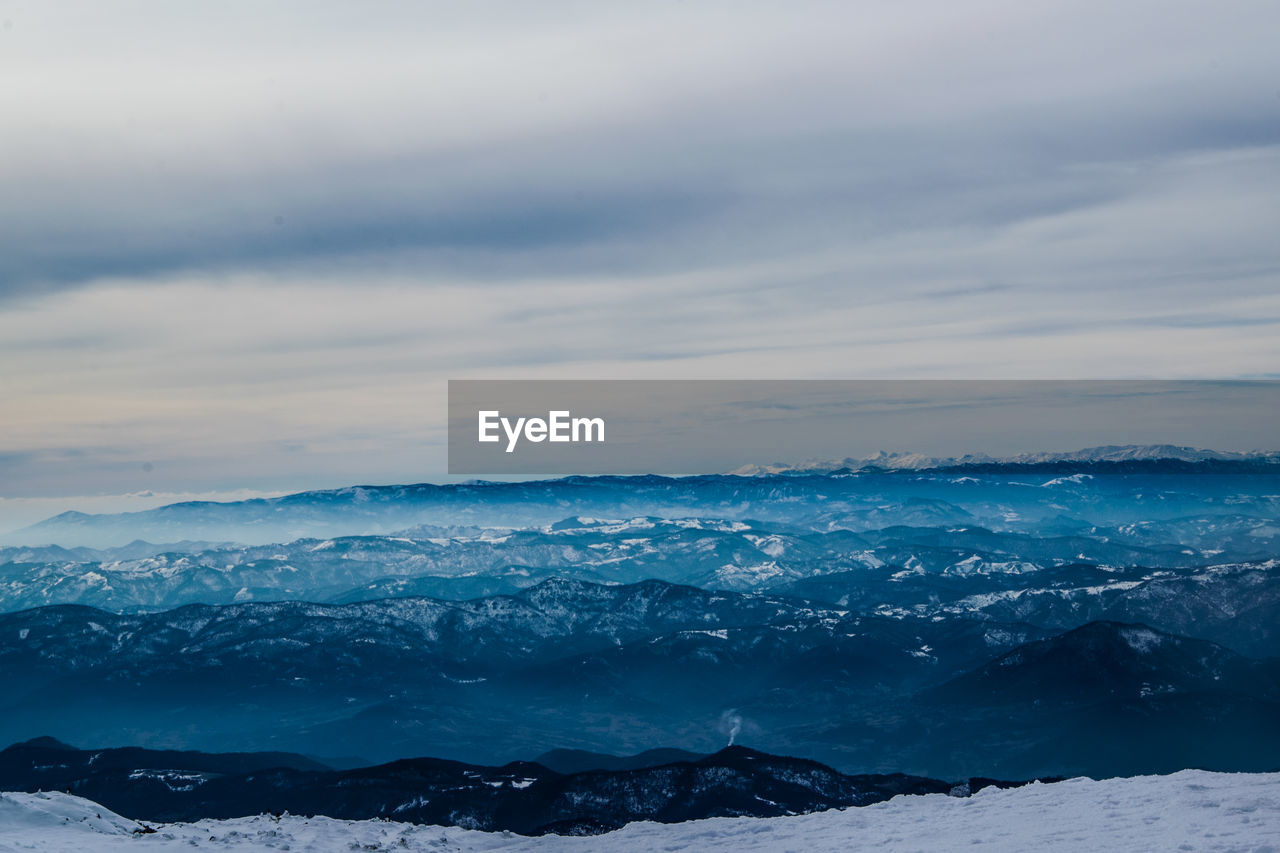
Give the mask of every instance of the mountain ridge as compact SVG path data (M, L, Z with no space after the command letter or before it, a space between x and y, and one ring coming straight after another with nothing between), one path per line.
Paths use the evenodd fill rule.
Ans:
M926 775L1039 775L1071 768L1147 769L1149 753L1129 765L1089 747L1056 748L1055 730L1093 738L1113 724L1156 713L1179 744L1198 724L1197 707L1239 724L1219 769L1258 769L1242 763L1273 754L1274 714L1280 703L1274 664L1244 658L1210 642L1107 621L1060 633L1030 625L944 614L865 615L784 596L709 591L657 581L617 587L556 578L518 594L458 603L404 598L335 606L294 602L185 607L157 614L119 615L80 606L54 606L0 616L0 667L8 676L0 710L0 738L13 740L46 733L69 740L116 738L207 749L267 749L319 755L341 742L344 750L382 761L397 754L437 754L487 762L558 746L624 755L655 741L703 755L740 733L772 752L810 755L843 768L908 770ZM938 695L929 688L984 668L1008 675L1002 688ZM1004 741L1014 706L1035 755L1003 757L983 746ZM1155 636L1149 646L1178 652L1143 663L1133 646ZM1010 652L1040 668L999 665ZM1249 731L1258 747L1247 755L1236 742ZM1107 689L1100 693L1086 677L1095 669ZM1087 688L1078 696L1057 688L1078 683ZM1150 747L1152 736L1129 737ZM1090 644L1090 631L1106 642Z
M1075 464L1079 465L1171 462L1197 464L1210 463L1261 463L1267 465L1280 465L1280 451L1222 451L1167 444L1151 445L1104 445L1063 452L1045 451L1002 456L983 454L967 454L951 457L937 457L919 453L881 450L869 456L834 459L813 458L797 463L750 464L734 469L730 474L740 476L768 476L782 474L816 474L853 473L870 470L929 471L960 469L1017 468L1038 468L1059 464Z
M1039 453L1003 458L973 455L955 458L886 453L863 459L797 465L747 466L735 474L706 474L683 477L639 476L578 476L520 482L355 486L228 502L186 501L137 512L90 514L68 511L0 537L0 543L107 547L141 539L164 542L182 540L272 542L315 536L390 534L424 523L467 526L482 521L486 527L521 527L551 523L571 514L575 507L589 515L601 511L614 518L653 514L681 518L700 505L704 515L728 518L776 493L808 488L827 488L841 476L1004 473L1025 472L1069 476L1102 473L1280 473L1280 452L1260 451L1245 453L1184 448L1171 445L1128 445L1093 448L1067 453ZM733 507L732 514L717 512L717 508ZM568 513L551 509L563 504Z

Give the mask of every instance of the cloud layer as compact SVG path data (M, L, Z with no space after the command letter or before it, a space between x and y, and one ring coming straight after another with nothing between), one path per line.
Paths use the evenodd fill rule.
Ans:
M0 364L0 481L11 495L289 486L422 479L443 471L443 380L450 377L1231 377L1274 375L1280 350L1280 64L1272 43L1280 18L1273 3L1062 3L480 4L223 4L199 11L160 3L26 5L0 9Z

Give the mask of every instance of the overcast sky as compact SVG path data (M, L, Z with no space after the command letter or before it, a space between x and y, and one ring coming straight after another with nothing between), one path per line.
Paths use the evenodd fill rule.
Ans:
M1036 2L324 3L0 2L0 497L17 498L295 488L442 477L446 378L951 378L1263 377L1280 375L1280 7L1274 2Z

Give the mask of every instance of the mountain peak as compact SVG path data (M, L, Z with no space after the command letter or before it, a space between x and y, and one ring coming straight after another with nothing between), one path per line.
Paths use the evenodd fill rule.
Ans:
M1274 690L1252 662L1226 648L1208 641L1166 633L1143 624L1096 620L1051 638L1021 645L980 668L957 678L940 689L943 696L982 696L986 701L1015 702L1031 700L1095 701L1110 697L1145 697L1231 688L1243 694L1265 694Z
M65 743L51 736L41 736L13 745L17 747L24 747L73 752L78 751L78 748Z

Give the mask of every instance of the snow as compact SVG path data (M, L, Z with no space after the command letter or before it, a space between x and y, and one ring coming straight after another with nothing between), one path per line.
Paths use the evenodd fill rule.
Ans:
M783 556L786 551L786 545L782 538L776 535L762 536L746 535L745 538L749 541L759 550L768 556L775 558Z
M1060 477L1052 479L1042 484L1042 487L1049 488L1069 483L1080 484L1090 479L1094 479L1092 475L1082 473L1078 473L1073 475Z
M1033 563L1018 560L1008 561L986 561L976 553L969 557L946 568L943 574L964 576L978 574L1018 574L1036 571L1038 567Z
M179 792L190 791L207 781L209 777L206 773L171 770L160 770L140 769L129 772L129 777L132 781L145 778L159 781L172 791Z
M728 640L728 633L727 629L706 630L693 629L681 633L689 635L694 634L703 635L719 639Z
M383 821L353 822L288 816L278 819L268 816L157 826L155 834L133 835L138 825L86 800L60 793L0 795L0 851L156 851L160 853L197 848L232 851L307 850L322 853L353 850L464 851L515 853L562 853L666 851L803 851L821 853L859 849L883 851L1042 851L1111 850L1142 851L1280 851L1280 774L1237 774L1185 771L1171 775L1097 781L1081 778L1051 785L1037 784L1004 791L989 788L965 799L945 795L905 796L872 806L800 816L768 819L721 818L668 825L638 822L608 835L582 838L547 836L539 838Z
M1152 630L1144 628L1125 628L1120 631L1121 636L1132 649L1141 654L1148 654L1163 643L1161 636Z
M87 800L62 793L0 793L0 852L23 849L56 850L84 849L91 840L95 846L104 842L111 836L130 836L139 825ZM40 843L40 847L32 847L31 843Z
M727 564L716 570L715 574L721 583L743 585L763 585L769 582L785 576L788 572L778 565L776 561L772 560L752 566L746 565Z

